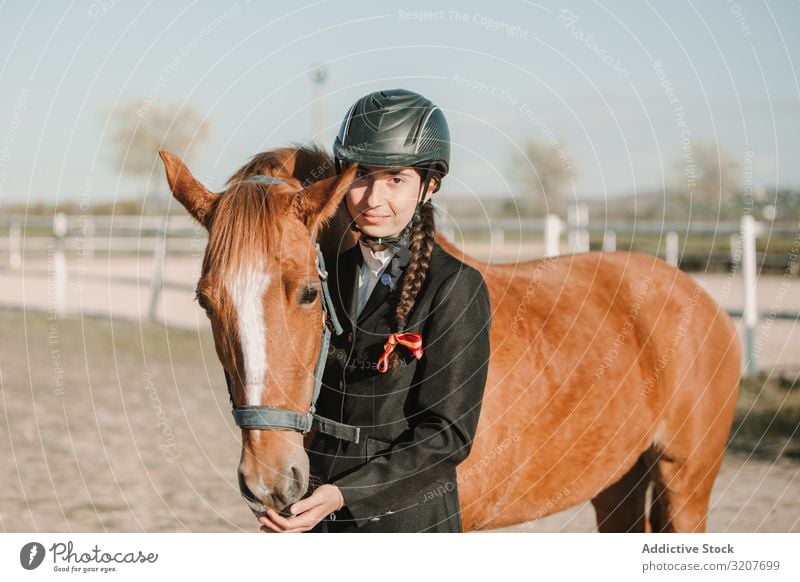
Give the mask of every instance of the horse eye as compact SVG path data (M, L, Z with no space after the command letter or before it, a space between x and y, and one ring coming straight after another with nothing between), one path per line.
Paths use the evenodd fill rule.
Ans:
M299 303L302 305L310 304L314 302L318 295L318 291L315 287L307 286L300 291L299 299Z
M206 297L200 293L196 293L196 299L199 305L206 313L206 315L210 317L212 314L212 310L210 306Z

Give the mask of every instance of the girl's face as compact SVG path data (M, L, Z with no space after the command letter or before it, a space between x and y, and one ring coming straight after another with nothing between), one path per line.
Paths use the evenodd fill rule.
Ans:
M346 202L351 215L362 232L373 237L397 236L411 220L422 188L422 180L418 171L410 167L398 168L365 167L360 165L357 179L353 182L346 196ZM433 179L425 198L427 202L435 188L436 183Z

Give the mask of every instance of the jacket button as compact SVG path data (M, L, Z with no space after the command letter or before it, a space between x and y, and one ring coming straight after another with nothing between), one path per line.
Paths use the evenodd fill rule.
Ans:
M339 389L342 390L344 389L344 380L340 380L339 383Z
M351 343L352 343L353 339L353 331L349 332L347 336L347 341Z

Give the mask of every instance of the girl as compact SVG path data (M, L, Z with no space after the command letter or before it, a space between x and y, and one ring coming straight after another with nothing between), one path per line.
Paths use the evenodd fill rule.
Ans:
M337 256L329 284L344 332L332 340L317 408L319 415L360 427L360 440L356 443L317 433L308 447L313 492L290 507L290 518L271 510L260 519L262 532L383 532L462 531L455 467L468 456L475 435L487 373L489 354L490 307L488 290L479 272L445 252L435 241L434 210L430 200L449 168L449 130L443 112L422 96L404 89L375 92L354 103L343 121L333 147L337 166L359 163L359 172L342 205L360 242Z

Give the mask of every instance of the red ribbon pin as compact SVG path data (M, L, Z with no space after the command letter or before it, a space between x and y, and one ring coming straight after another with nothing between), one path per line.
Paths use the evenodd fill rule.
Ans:
M403 334L392 333L388 338L384 346L384 351L377 364L377 370L384 374L388 369L389 357L397 344L402 345L409 349L417 360L423 356L422 342L422 338L421 334L413 333L401 333Z

